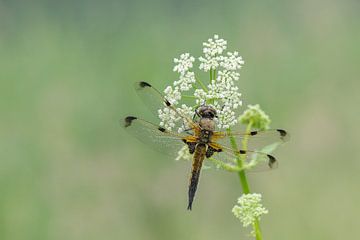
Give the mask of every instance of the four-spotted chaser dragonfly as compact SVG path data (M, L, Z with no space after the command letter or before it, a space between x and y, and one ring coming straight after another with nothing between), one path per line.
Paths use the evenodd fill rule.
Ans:
M250 161L255 158L262 159L259 165L264 165L269 169L277 167L277 161L274 156L262 151L262 147L275 143L281 143L287 140L288 135L286 131L281 129L276 129L260 131L251 131L247 133L239 132L216 131L215 126L215 120L217 117L217 112L213 107L205 105L198 107L194 114L193 119L186 116L179 111L159 91L147 82L140 82L136 83L136 91L143 99L146 104L152 106L156 114L158 109L165 107L175 115L186 128L183 132L179 133L174 131L170 131L161 126L149 122L134 116L127 116L124 120L124 125L125 129L140 140L149 145L162 152L171 152L175 155L186 143L189 153L193 156L191 173L188 191L188 205L187 209L191 210L200 175L200 172L205 158L216 158L222 161L232 160L239 156L246 161ZM240 143L245 137L247 140L248 150L241 149L233 150L234 145L231 145L230 137Z

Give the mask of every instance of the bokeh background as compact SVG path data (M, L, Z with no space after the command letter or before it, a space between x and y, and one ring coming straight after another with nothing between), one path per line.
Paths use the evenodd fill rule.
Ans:
M247 239L248 232L232 214L231 210L241 192L237 175L215 170L204 170L193 211L186 211L187 186L190 163L177 162L152 150L127 135L120 126L119 119L129 114L152 118L151 114L135 94L132 85L137 80L147 80L162 89L178 77L172 70L172 59L185 51L200 56L202 42L216 33L228 41L229 50L238 50L245 60L239 84L245 104L259 103L271 117L273 127L285 128L291 132L292 140L276 152L280 162L279 170L249 175L252 191L263 193L264 203L270 212L261 222L265 239L353 239L359 236L360 168L359 138L360 134L360 82L359 78L360 48L360 1L211 1L0 1L0 240L44 239L175 239Z

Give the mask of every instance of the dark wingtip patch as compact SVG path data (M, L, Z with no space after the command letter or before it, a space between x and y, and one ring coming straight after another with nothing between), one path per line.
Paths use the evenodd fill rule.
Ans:
M132 121L137 119L137 117L131 116L127 116L125 119L125 125L123 126L128 127L132 124Z
M281 129L277 129L278 133L279 132L281 140L285 141L283 142L289 141L290 137L290 135L285 130Z
M276 158L273 156L269 154L267 155L269 159L269 166L271 169L273 165L276 161Z
M281 137L285 137L287 134L288 133L284 130L282 129L278 129L276 130L280 133Z
M140 81L139 84L140 87L143 88L148 87L152 87L149 83L142 81Z
M244 150L239 150L239 153L242 154L246 154L246 151Z
M166 107L167 105L168 107L172 105L171 104L168 100L165 100Z
M166 129L162 127L158 127L158 130L162 132L165 132L166 130Z
M250 134L252 136L257 134L259 132L255 131L251 131Z

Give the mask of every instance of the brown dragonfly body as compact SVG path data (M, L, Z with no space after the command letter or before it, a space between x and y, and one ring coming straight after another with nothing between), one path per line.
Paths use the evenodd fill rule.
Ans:
M212 156L214 152L218 152L222 150L219 148L214 148L211 143L211 139L214 133L215 127L214 117L216 117L216 111L211 107L207 106L203 106L197 111L197 115L201 117L199 121L199 125L195 127L196 129L194 136L188 138L184 138L183 141L188 145L190 154L194 154L193 157L192 168L188 192L189 201L188 202L188 210L191 210L193 201L197 187L200 175L202 164L204 159Z
M193 159L191 176L190 179L188 193L188 205L187 209L190 210L192 209L192 203L194 198L198 183L200 175L200 173L203 161L205 159L206 149L206 145L204 144L198 144L196 147Z

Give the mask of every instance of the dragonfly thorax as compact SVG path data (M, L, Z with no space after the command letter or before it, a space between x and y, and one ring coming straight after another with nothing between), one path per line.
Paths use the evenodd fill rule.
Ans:
M215 130L215 121L211 118L202 117L199 121L199 125L201 129L199 139L201 143L205 143L206 144L210 142L210 139L212 135Z
M201 128L201 129L211 131L215 131L215 121L212 119L206 118L202 118L199 120L199 124Z
M197 112L200 117L199 124L201 131L200 141L204 143L208 143L212 134L215 129L215 123L214 118L218 116L217 115L216 111L213 107L209 106L202 106L198 108Z
M214 132L209 130L203 129L202 129L200 133L199 140L200 143L206 144L210 142L210 139L213 133Z

